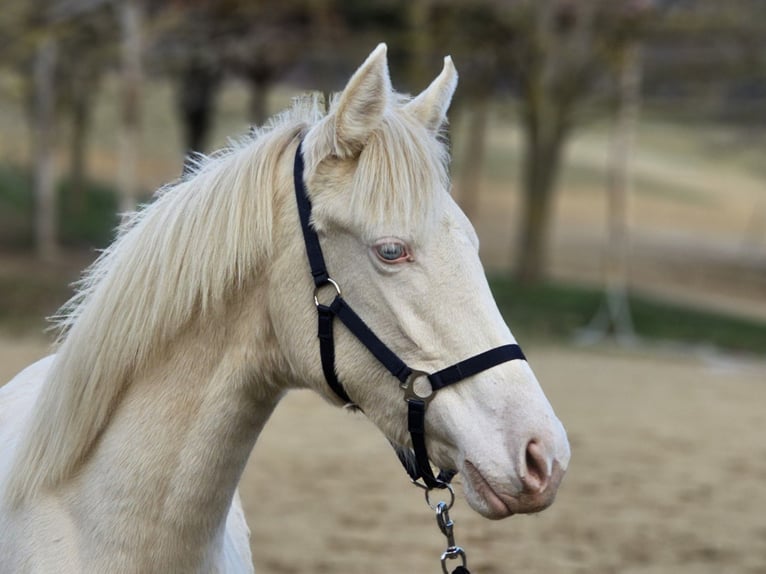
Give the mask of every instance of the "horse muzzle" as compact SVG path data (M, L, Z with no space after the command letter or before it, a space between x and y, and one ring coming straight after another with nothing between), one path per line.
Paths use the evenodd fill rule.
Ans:
M561 461L546 456L544 448L534 440L527 445L524 461L516 473L503 480L496 479L488 472L483 472L478 465L466 459L461 470L466 498L472 508L485 517L492 519L502 519L515 514L526 514L540 512L552 504L565 473L568 460Z

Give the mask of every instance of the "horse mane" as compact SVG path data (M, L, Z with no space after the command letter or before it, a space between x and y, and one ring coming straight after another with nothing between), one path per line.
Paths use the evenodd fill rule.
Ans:
M59 334L57 354L45 380L11 469L7 495L17 503L44 488L54 486L72 474L83 460L109 418L132 375L195 317L203 317L222 305L232 291L257 274L272 252L272 191L281 154L298 133L321 117L317 98L303 98L266 126L210 157L197 158L190 174L158 190L153 201L126 219L119 229L115 241L100 254L78 283L75 294L52 319Z
M137 370L150 363L185 326L220 309L237 289L257 275L272 254L273 188L276 184L278 161L295 137L312 125L331 120L331 114L323 115L318 97L303 98L267 126L213 156L196 160L192 173L157 191L154 201L128 218L119 229L115 240L87 270L74 295L53 319L59 332L58 349L14 459L6 489L10 502L18 504L45 488L53 488L72 475L86 458ZM350 217L357 222L399 221L421 230L428 228L438 190L448 189L447 147L400 109L407 97L395 95L380 129L372 135L353 175L354 196L349 206ZM307 142L306 178L315 172L321 160L319 149L332 150L328 129L310 130Z

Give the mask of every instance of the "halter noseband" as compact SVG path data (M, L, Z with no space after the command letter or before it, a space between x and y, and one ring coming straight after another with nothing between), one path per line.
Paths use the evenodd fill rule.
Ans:
M527 360L517 344L503 345L478 354L431 374L411 368L386 346L342 298L340 286L328 273L317 233L310 223L312 206L303 177L304 166L301 140L296 151L294 166L294 181L297 205L308 259L315 286L314 299L318 315L318 334L323 372L328 384L338 397L346 403L353 404L339 380L335 368L335 349L333 333L334 318L338 318L346 327L399 382L408 406L408 430L410 434L416 463L411 465L411 459L398 447L394 446L403 465L414 482L421 478L427 489L445 488L456 472L442 470L436 478L431 468L425 442L425 415L427 406L439 390L505 362L518 359ZM321 303L318 296L319 290L327 285L335 289L335 297L329 305ZM419 395L415 388L415 382L420 376L428 379L432 391L425 395Z

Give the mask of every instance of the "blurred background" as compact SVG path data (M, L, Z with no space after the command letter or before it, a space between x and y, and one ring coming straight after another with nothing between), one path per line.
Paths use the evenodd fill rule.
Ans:
M766 572L766 521L758 511L766 505L766 441L763 434L766 326L766 2L756 0L165 0L3 0L0 20L0 373L3 381L48 349L44 319L68 298L81 271L112 238L121 214L148 200L159 186L180 176L188 154L213 152L289 105L293 97L308 90L337 91L378 42L387 42L393 83L398 91L417 94L439 73L444 55L452 54L461 78L450 112L453 193L478 230L483 260L500 306L569 431L574 451L572 467L554 507L536 519L489 525L465 511L467 550L477 552L480 572L507 572L523 567L540 572ZM255 563L264 572L302 572L318 564L333 572L438 571L438 562L412 566L413 537L425 537L438 555L439 537L428 516L414 519L408 506L397 506L403 481L391 461L390 499L356 491L355 508L371 503L379 520L419 529L399 536L402 552L389 556L377 530L386 526L327 509L327 501L339 496L339 472L326 484L297 484L289 496L297 514L285 511L278 496L261 497L276 469L296 467L267 432L246 475L242 493L249 514L269 517L254 528ZM312 472L307 450L331 467L360 464L381 446L373 430L304 397L288 401L275 417L275 428L311 411L330 435L296 437L295 457ZM330 521L349 534L350 540L297 531L308 520ZM316 545L313 562L283 544L288 537Z

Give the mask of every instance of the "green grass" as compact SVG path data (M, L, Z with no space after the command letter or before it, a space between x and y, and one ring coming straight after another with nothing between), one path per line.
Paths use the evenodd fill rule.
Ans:
M551 283L529 287L521 285L505 278L495 277L490 283L501 311L516 336L521 340L529 338L562 340L570 338L589 324L603 303L604 297L602 291L578 286ZM644 339L670 341L696 345L708 345L727 350L766 355L766 323L688 308L640 296L631 296L630 304L636 335Z
M82 200L74 196L70 182L64 180L57 186L58 220L59 240L64 246L93 248L107 246L113 237L113 231L118 223L116 194L110 187L94 182L87 182L84 186ZM34 201L32 190L32 178L28 171L15 166L0 164L0 246L16 249L30 249L33 244L33 223Z
M30 191L31 185L29 174L14 167L0 165L0 244L11 247L22 247L32 245L33 203Z
M3 273L0 277L0 325L5 329L15 333L39 333L49 326L46 319L54 313L72 295L72 290L69 286L70 281L63 274L46 272L25 273L21 275Z
M78 209L73 197L70 182L64 181L59 187L59 227L62 241L65 245L81 247L106 247L114 238L115 229L119 222L117 197L115 190L106 185L95 182L88 182L85 186L82 204Z

